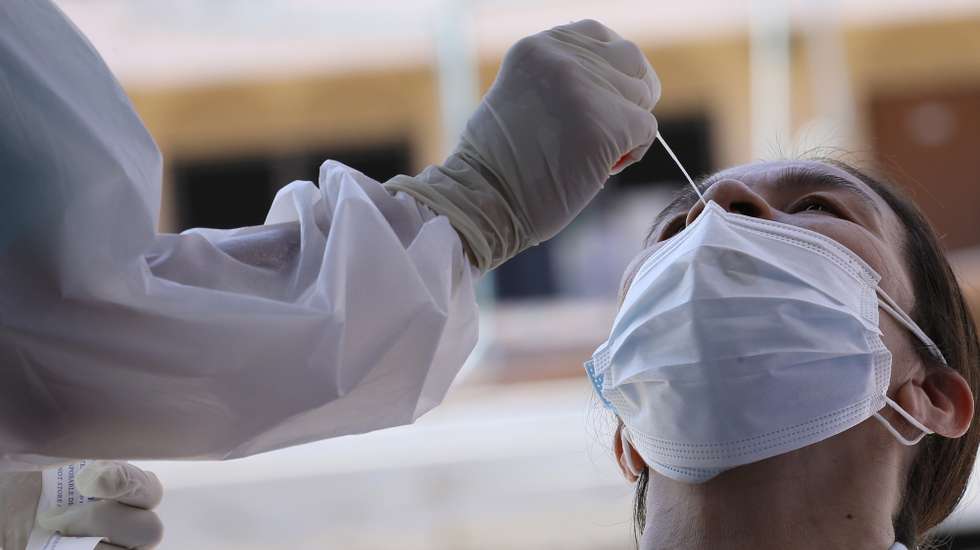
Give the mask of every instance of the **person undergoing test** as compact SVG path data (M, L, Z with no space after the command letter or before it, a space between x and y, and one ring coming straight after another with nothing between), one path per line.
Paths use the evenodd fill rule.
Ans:
M913 202L881 177L834 160L764 161L721 171L681 195L657 216L643 251L626 271L619 311L608 337L585 366L599 398L618 420L613 449L626 478L637 484L635 511L640 549L913 549L928 541L928 532L948 516L964 494L980 442L980 430L972 421L980 378L980 346L970 313L933 230Z
M520 252L557 234L599 191L609 175L639 160L653 142L658 126L651 112L661 93L656 74L637 47L595 21L578 21L523 39L509 50L498 75L445 163L382 183L330 160L321 166L318 183L295 181L278 192L264 225L231 230L195 229L179 234L156 234L161 174L160 153L122 90L92 46L50 0L13 0L0 3L0 158L6 195L0 205L0 471L34 470L76 459L229 459L321 439L410 423L439 403L478 338L474 280ZM151 546L145 539L125 546Z

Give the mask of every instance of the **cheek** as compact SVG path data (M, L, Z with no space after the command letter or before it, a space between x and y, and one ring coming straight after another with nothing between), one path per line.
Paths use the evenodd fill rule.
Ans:
M911 285L900 249L900 243L889 243L859 225L835 218L812 220L798 225L830 237L856 254L881 276L879 286L908 313L913 304Z
M794 216L794 220L787 222L831 238L844 246L860 257L885 279L887 273L892 270L892 256L890 247L877 236L859 225L831 216Z
M894 320L884 311L880 310L880 320L879 325L882 332L882 340L892 355L891 372L889 387L890 392L908 380L919 364L919 356L913 346L912 339L906 328Z

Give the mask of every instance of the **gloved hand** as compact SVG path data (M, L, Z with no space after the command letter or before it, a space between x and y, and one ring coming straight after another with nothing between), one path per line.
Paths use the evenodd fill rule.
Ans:
M155 547L162 539L162 523L152 510L162 499L162 486L155 475L124 462L110 462L96 461L88 464L78 475L76 482L77 490L83 495L100 499L93 502L52 509L36 517L38 526L51 531L58 531L65 536L104 536L106 541L98 545L95 550L117 550L121 548L147 549ZM0 547L4 550L23 550L35 525L35 516L42 485L41 472L13 472L0 474Z
M403 191L450 220L468 249L472 262L483 271L495 267L526 248L551 238L571 221L601 189L608 176L641 159L656 137L657 123L651 111L660 96L660 84L653 69L638 47L596 21L583 20L522 39L507 52L496 80L469 121L457 147L442 166L430 166L417 177L399 176L385 183L390 192Z

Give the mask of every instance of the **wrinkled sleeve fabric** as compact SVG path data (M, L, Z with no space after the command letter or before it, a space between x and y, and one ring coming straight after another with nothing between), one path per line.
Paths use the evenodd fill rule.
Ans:
M11 0L0 3L0 172L4 195L0 205L0 470L44 467L68 457L131 459L141 458L220 459L244 456L289 445L409 423L439 403L477 339L477 319L473 280L478 275L465 258L459 238L449 223L404 194L392 195L378 182L336 162L322 165L318 185L296 181L279 191L264 225L232 230L193 229L178 235L156 233L161 167L160 154L120 87L90 44L50 1Z

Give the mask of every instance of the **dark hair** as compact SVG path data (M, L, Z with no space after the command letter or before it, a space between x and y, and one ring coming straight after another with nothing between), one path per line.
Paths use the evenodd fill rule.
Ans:
M980 379L980 345L975 324L954 274L942 251L934 230L914 202L886 180L838 160L821 158L816 160L841 168L862 181L885 201L905 228L905 237L901 248L910 272L915 300L910 316L937 345L951 367L967 380L976 402ZM961 438L928 437L920 443L918 452L910 468L899 510L892 520L897 540L910 548L928 544L927 533L949 515L962 498L972 471L980 441L980 426L972 422L967 432ZM648 471L643 471L638 479L634 503L635 536L638 541L646 521L646 496L649 477ZM917 350L926 368L947 368L937 364L924 346L918 346Z
M980 379L980 345L975 324L955 276L942 251L934 230L915 204L894 186L841 161L823 160L850 173L864 182L888 204L905 228L905 241L902 248L912 281L915 302L910 315L923 331L931 337L944 355L949 365L967 380L976 402ZM980 425L973 423L961 438L932 437L924 439L909 472L900 509L893 521L897 539L911 548L924 542L927 532L947 517L962 498L973 468L980 439ZM926 368L946 368L938 365L923 345L917 349Z

